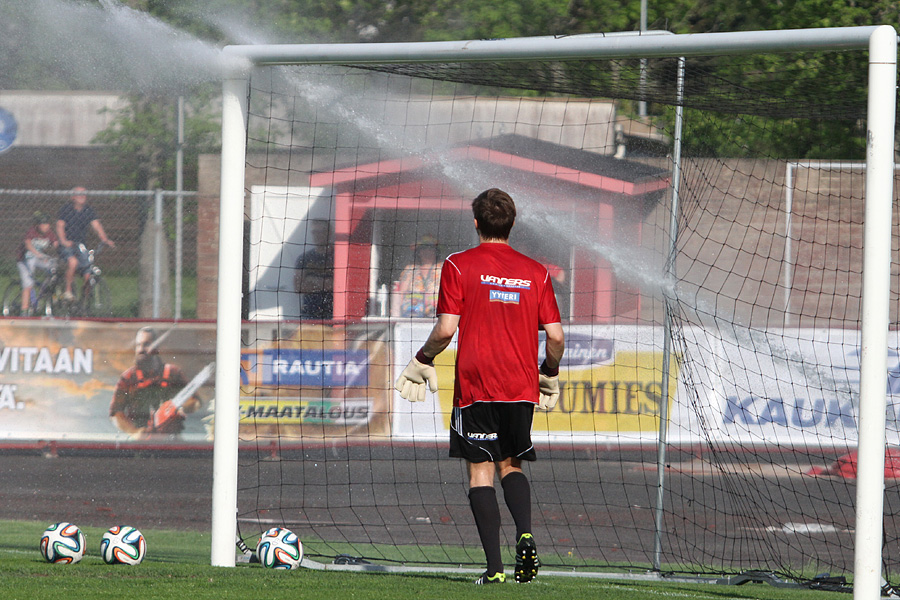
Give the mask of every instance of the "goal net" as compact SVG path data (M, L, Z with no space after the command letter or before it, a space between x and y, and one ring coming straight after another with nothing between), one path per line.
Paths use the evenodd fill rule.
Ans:
M519 214L510 244L548 266L561 309L567 344L561 367L562 396L556 409L535 415L533 436L539 459L525 468L532 486L534 532L544 570L643 572L723 577L757 570L785 580L826 584L853 571L859 419L867 127L867 57L866 51L783 51L742 55L727 49L678 57L556 58L517 57L473 62L403 61L257 66L250 76L246 124L244 290L239 411L238 533L249 546L270 526L287 526L301 537L308 557L322 564L482 568L484 559L468 503L464 465L446 455L456 341L437 360L440 391L413 405L393 391L393 381L426 338L434 322L435 261L477 244L469 203L482 190L498 186L513 195ZM898 545L900 442L900 341L893 327L887 340L887 452L884 545ZM898 287L891 277L890 321L897 322ZM503 511L504 548L513 545L512 519ZM884 574L897 571L897 552L884 552Z

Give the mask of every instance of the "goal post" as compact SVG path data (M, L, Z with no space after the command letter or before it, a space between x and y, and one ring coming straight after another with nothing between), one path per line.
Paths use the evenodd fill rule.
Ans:
M234 267L243 262L244 166L246 145L245 122L247 110L247 81L245 77L226 78L223 84L223 119L219 235L219 240L229 240L229 243L219 243L218 253L217 322L227 326L217 331L216 359L221 360L215 376L216 403L215 416L218 441L214 443L211 548L211 562L213 566L235 566L238 450L239 387L235 385L234 374L240 372L241 342L241 308L242 270Z
M535 60L562 61L698 57L808 51L868 51L868 81L863 274L860 326L858 438L859 463L855 509L854 596L874 598L881 586L882 526L883 506L887 351L890 320L890 289L896 95L896 30L888 26L680 35L653 32L623 34L417 43L230 46L224 52L234 60L234 70L223 83L223 141L220 199L216 397L212 537L212 565L235 566L235 552L240 391L233 380L241 367L241 307L242 271L235 267L243 262L244 204L249 192L245 179L248 121L247 91L252 69L276 65L341 65L371 68L383 65L450 63L459 64ZM347 244L341 252L360 251ZM660 544L657 530L653 543Z
M865 209L864 266L860 361L859 470L857 480L856 511L856 536L854 570L854 598L874 598L881 588L881 566L884 489L884 465L886 396L884 377L887 367L887 334L889 327L889 312L891 257L891 233L896 113L897 51L897 33L890 27L882 27L872 33L869 43L869 88L867 134L867 164Z

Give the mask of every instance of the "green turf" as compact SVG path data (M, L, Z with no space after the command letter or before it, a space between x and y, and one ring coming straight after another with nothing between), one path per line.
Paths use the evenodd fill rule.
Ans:
M112 305L109 316L115 318L138 318L139 306L137 275L125 275L103 274L110 288ZM188 319L196 318L196 276L191 275L183 277L182 288L182 318ZM6 274L0 274L0 296L4 293L9 283L18 279L18 275ZM174 280L170 283L173 291L172 307L174 305Z
M748 599L771 600L801 600L828 597L827 592L779 588L761 584L730 586L542 576L528 585L506 584L482 588L473 586L471 575L419 575L375 574L301 570L289 572L267 570L257 565L240 565L234 568L209 567L209 534L161 530L142 530L148 545L147 559L139 566L107 566L99 557L99 543L103 530L96 528L83 528L87 540L88 552L82 561L73 565L46 564L38 550L38 539L48 523L0 521L0 586L5 600L96 598L140 598L190 600L241 598L252 599L350 599L389 598L393 600L431 599L444 600L455 597L537 599L553 598L607 600L642 600L662 598L709 600Z

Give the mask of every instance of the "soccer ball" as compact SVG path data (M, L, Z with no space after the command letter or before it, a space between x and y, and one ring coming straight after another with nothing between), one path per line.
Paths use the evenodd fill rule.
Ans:
M85 537L81 530L73 524L65 522L61 522L52 525L45 530L40 541L40 550L43 557L49 562L70 564L79 562L83 558L86 544Z
M256 554L261 564L266 568L294 570L300 566L303 556L303 547L298 537L291 531L286 528L274 527L262 534L256 548Z
M144 536L136 528L128 526L114 526L103 535L100 548L102 559L109 564L139 565L145 557L147 548Z

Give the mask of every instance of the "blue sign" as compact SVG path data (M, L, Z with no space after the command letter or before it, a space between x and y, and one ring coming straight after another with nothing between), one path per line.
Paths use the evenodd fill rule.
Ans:
M268 349L263 351L263 358L257 362L254 354L243 354L242 360L249 362L249 371L259 369L262 374L261 381L263 385L276 385L326 387L364 387L368 385L369 375L369 352L364 350L328 349ZM246 373L242 373L242 382L246 384L249 380Z
M12 113L0 107L0 153L9 149L12 145L17 135L17 123Z
M520 296L519 292L512 292L490 289L490 302L514 303L519 304Z

